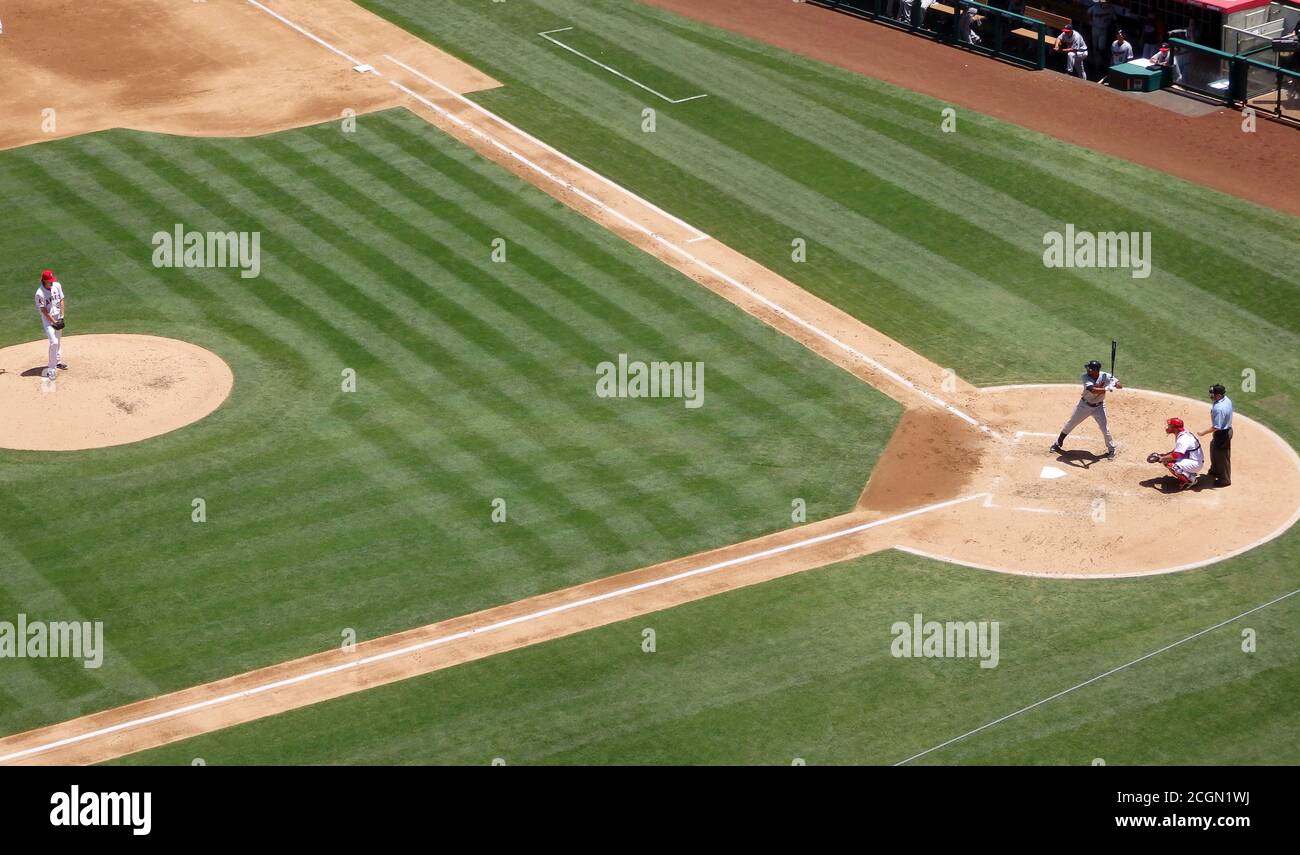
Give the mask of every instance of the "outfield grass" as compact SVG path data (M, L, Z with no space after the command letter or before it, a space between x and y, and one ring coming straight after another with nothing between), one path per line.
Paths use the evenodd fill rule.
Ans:
M0 215L0 278L14 285L13 310L0 317L0 341L32 341L40 332L31 299L41 267L54 267L68 290L70 333L145 332L191 340L224 356L236 374L233 396L217 413L192 427L140 444L78 453L0 452L0 619L103 620L109 653L97 672L68 661L0 660L0 733L10 733L334 647L349 627L363 640L788 527L793 498L805 499L810 520L850 510L900 410L892 401L401 110L367 117L355 137L331 125L243 141L191 140L115 131L0 153L0 194L24 201ZM154 269L150 236L179 222L193 229L261 231L262 276L243 280L236 271ZM633 358L704 361L704 406L687 410L682 400L614 400L595 397L596 365L623 352ZM195 496L207 501L207 523L189 520ZM357 371L357 392L341 392L343 369ZM496 237L506 239L507 262L490 260ZM507 521L490 521L496 497L506 499ZM76 372L74 337L64 347Z
M1296 397L1300 280L1289 260L1300 221L1209 190L963 111L954 134L940 131L940 103L622 0L597 5L567 0L489 4L457 0L433 8L405 0L365 0L365 5L476 65L507 84L472 98L977 384L1074 380L1081 362L1120 338L1120 373L1133 385L1201 397L1211 381L1228 383L1239 408L1294 440L1300 435ZM1293 533L1229 562L1172 577L1080 583L1003 577L887 553L763 585L142 754L128 762L456 762L719 762L893 763L1300 587L1300 538ZM1297 596L1190 642L918 761L989 763L1297 763ZM888 655L889 625L918 611L935 620L1002 620L1003 663L987 671L968 661L896 660ZM1054 271L1042 267L1042 236L1068 223L1086 231L1151 230L1156 258L1151 279L1135 280L1122 271ZM579 28L560 37L668 95L710 93L699 101L671 106L534 35L562 25ZM640 628L657 629L658 653L640 652ZM809 240L808 263L790 261L793 237ZM1236 391L1244 369L1257 372L1258 392ZM644 107L658 110L655 134L640 130ZM1258 633L1258 653L1241 651L1243 628Z

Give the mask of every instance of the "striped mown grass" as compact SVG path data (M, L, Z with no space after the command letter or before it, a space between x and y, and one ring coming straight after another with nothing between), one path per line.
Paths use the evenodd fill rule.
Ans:
M537 0L496 5L456 0L434 6L402 0L363 0L362 4L506 83L469 97L803 286L977 384L1073 380L1079 364L1119 338L1122 374L1135 385L1200 397L1215 378L1232 386L1246 367L1260 372L1259 394L1238 401L1295 442L1300 343L1300 278L1289 258L1300 224L1291 217L963 110L952 134L942 131L942 103L630 1ZM1151 231L1154 260L1152 277L1136 281L1124 270L1044 269L1043 235L1071 224L1086 231ZM573 26L566 36L628 75L710 97L673 106L539 37L538 31ZM791 261L791 239L808 241L807 263ZM641 110L656 109L656 130L642 132Z
M1289 259L1300 222L1220 194L969 113L959 114L956 134L941 131L943 104L624 0L422 4L405 0L364 0L364 4L506 83L473 99L935 360L982 384L1074 380L1080 363L1120 338L1120 373L1130 384L1200 397L1211 381L1230 385L1238 407L1295 441L1300 279ZM1300 538L1294 532L1226 563L1168 577L1076 583L999 576L886 553L751 588L138 755L130 763L246 762L531 763L894 763L1300 587ZM1297 763L1296 596L925 758L922 763ZM889 656L890 624L918 612L933 620L1001 620L1002 655L998 669L983 670L970 660L899 660ZM1155 270L1145 281L1114 270L1048 270L1042 265L1043 235L1070 223L1085 231L1151 231ZM581 29L574 43L633 77L709 98L671 106L535 35L563 25ZM657 653L641 652L640 630L656 629ZM808 240L808 262L791 261L790 241ZM640 130L645 106L657 110L655 133ZM1242 651L1243 629L1257 632L1257 652ZM1247 368L1259 385L1238 391Z
M1025 579L957 568L898 553L884 553L747 588L123 758L119 763L189 765L196 756L209 764L487 764L499 757L508 764L792 764L797 757L810 765L899 762L1269 600L1278 589L1299 587L1295 569L1280 567L1295 549L1275 542L1240 560L1245 565L1137 581L1068 582ZM1090 764L1099 757L1109 765L1296 763L1300 724L1291 712L1300 654L1290 643L1300 607L1297 596L917 760L922 763ZM981 669L977 659L907 659L890 656L892 622L910 623L915 612L930 620L1000 621L1000 653L997 668ZM1242 653L1240 632L1252 627L1262 642L1255 654ZM642 629L655 630L656 652L642 652Z
M347 628L366 639L790 526L791 501L803 497L813 520L850 509L898 415L895 403L454 142L408 112L365 116L354 136L328 125L249 140L191 140L115 131L0 153L0 189L23 201L0 227L0 276L18 292L0 327L5 342L32 340L39 330L30 295L41 267L53 266L67 286L72 333L145 332L187 339L223 355L236 373L235 391L220 411L194 426L138 445L75 453L0 452L0 616L104 621L109 655L97 672L66 661L1 661L0 732L9 733L336 646ZM705 362L704 406L688 410L681 400L610 400L595 397L596 365L623 352L632 358ZM189 229L261 232L261 276L243 280L235 270L155 269L150 238L177 223ZM189 521L194 497L207 501L207 523ZM493 499L506 499L507 521L492 523ZM357 372L357 392L340 391L346 368ZM506 262L491 261L494 238L505 239Z

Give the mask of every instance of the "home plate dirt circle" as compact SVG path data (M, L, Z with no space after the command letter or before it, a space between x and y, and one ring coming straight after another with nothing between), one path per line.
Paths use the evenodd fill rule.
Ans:
M135 442L173 431L197 421L215 411L229 395L235 378L228 365L212 352L181 340L143 335L115 334L65 336L62 343L63 359L70 367L51 382L41 377L49 356L44 339L0 349L0 448L42 451L86 450Z
M962 404L1003 434L990 438L936 411L899 426L912 437L892 440L881 465L885 479L872 478L860 507L900 507L914 484L940 485L940 490L912 497L916 504L956 497L971 497L969 501L908 521L900 528L897 544L901 549L983 569L1053 577L1098 578L1147 575L1190 569L1232 557L1279 536L1300 518L1300 458L1283 439L1263 425L1238 413L1234 417L1232 486L1216 489L1208 483L1209 437L1201 438L1207 455L1201 485L1178 493L1164 467L1144 462L1148 452L1172 448L1172 438L1163 433L1165 420L1177 415L1195 432L1209 426L1209 403L1156 392L1127 389L1108 395L1109 426L1119 445L1117 460L1105 459L1105 444L1094 421L1085 422L1067 439L1065 455L1048 451L1079 395L1075 385L992 387L964 397ZM902 465L887 458L900 451L906 457Z

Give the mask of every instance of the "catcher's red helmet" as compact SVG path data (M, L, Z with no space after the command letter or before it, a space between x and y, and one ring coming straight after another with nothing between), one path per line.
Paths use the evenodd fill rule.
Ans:
M1182 419L1177 417L1174 417L1167 420L1166 425L1166 433L1177 433L1184 430L1184 423Z

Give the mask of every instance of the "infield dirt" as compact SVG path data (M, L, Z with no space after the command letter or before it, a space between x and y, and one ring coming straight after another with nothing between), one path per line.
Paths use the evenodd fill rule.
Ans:
M0 54L0 149L120 127L186 136L250 136L342 118L344 109L358 115L399 105L404 99L378 76L355 72L350 63L243 0L214 0L202 3L138 0L21 0L4 5ZM321 37L332 38L336 28L366 37L357 47L399 51L437 72L446 84L463 92L496 87L499 83L350 2L335 0L276 0L272 5L284 17L311 17Z
M48 361L48 346L45 339L0 349L0 432L0 448L39 451L67 451L107 447L140 441L179 429L205 417L217 409L229 396L235 380L230 368L219 356L198 346L176 339L139 335L94 334L64 337L61 348L70 370L58 372L53 383L40 376Z

